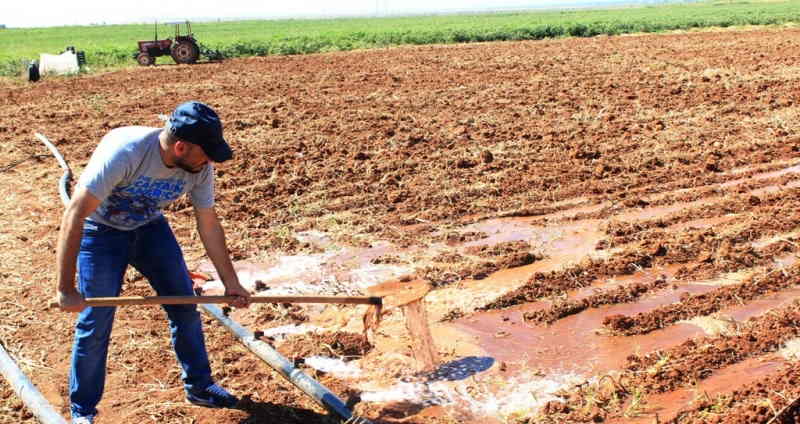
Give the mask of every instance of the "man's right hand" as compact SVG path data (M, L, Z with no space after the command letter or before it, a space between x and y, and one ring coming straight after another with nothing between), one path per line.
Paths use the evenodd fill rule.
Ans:
M80 312L87 307L82 295L75 288L76 263L82 237L84 221L100 204L100 200L93 195L84 187L77 187L62 217L56 251L57 272L56 276L57 284L56 288L57 292L54 301L62 311L73 312Z
M62 311L69 312L81 312L87 307L83 296L78 291L73 289L74 290L63 292L65 291L58 291L57 298L57 304Z

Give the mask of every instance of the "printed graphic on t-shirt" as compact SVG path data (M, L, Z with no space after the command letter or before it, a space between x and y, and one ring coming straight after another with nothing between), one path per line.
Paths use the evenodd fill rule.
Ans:
M110 223L127 227L148 222L161 214L160 205L176 200L184 191L186 181L174 178L162 179L155 179L145 176L140 176L130 185L116 187L98 210L99 215Z

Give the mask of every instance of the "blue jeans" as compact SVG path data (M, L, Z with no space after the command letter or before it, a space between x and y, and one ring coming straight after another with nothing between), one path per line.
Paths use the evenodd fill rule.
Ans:
M146 277L158 295L194 295L191 280L180 248L166 220L162 217L135 230L123 231L92 221L85 221L78 259L78 289L86 297L115 297L120 295L124 275L128 265L132 265ZM69 387L72 414L78 416L93 415L97 413L96 407L102 396L104 388L108 347L116 307L88 307L78 315L72 354ZM195 305L165 305L174 350L183 371L181 376L186 390L202 390L213 383L199 313Z

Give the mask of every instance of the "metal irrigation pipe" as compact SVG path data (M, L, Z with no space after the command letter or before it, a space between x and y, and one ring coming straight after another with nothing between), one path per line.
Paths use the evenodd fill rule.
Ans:
M269 345L257 339L252 332L246 329L234 320L226 316L219 307L209 304L200 304L199 306L215 318L252 352L285 378L313 399L323 407L348 423L359 424L368 424L368 420L354 416L344 402L323 385L299 370L289 361ZM59 162L62 168L66 170L59 183L59 191L63 203L66 207L69 201L68 186L71 177L71 172L67 164L54 145L47 140L43 135L36 133L37 137L48 147Z
M218 306L210 304L201 304L200 307L210 314L226 327L232 334L252 352L267 363L276 371L291 383L310 396L322 406L339 417L350 422L359 422L366 423L366 420L352 421L357 419L342 401L327 388L298 369L289 361L268 344L259 340L254 334L224 314Z
M65 420L42 395L31 381L22 371L17 365L13 358L9 355L0 342L0 371L26 406L41 423L46 424L66 424Z

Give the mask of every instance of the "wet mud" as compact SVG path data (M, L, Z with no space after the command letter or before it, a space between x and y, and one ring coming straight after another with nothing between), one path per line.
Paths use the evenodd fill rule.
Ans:
M346 360L350 360L362 357L368 353L373 347L364 335L360 334L341 332L335 332L319 333L313 332L311 333L291 336L277 346L278 351L288 357L295 358L307 358L313 356L324 356L344 358Z

